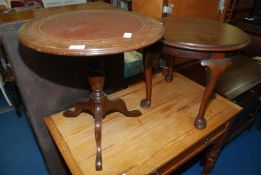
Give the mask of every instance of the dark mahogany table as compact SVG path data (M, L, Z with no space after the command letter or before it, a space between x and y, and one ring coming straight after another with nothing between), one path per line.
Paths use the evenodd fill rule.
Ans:
M104 59L109 59L111 55L117 54L146 47L158 41L163 35L164 30L162 25L158 21L151 18L127 12L116 10L86 10L55 15L33 20L23 25L19 31L19 38L21 43L28 47L38 51L51 54L73 56L80 56L84 59L91 58L98 61L91 72L89 77L89 81L92 91L89 98L80 100L76 103L74 111L69 110L64 112L64 116L69 117L77 117L81 112L86 111L90 112L95 117L95 135L97 148L96 151L96 170L102 170L101 139L101 128L102 120L107 113L116 111L121 113L128 117L136 117L142 115L139 110L128 111L126 105L123 100L119 99L109 100L103 90L105 78L102 72L102 65L98 62Z
M204 19L197 19L189 17L165 17L161 19L165 29L165 33L161 41L162 45L160 51L170 56L170 63L169 70L165 78L166 81L172 81L173 77L172 72L172 64L175 57L191 58L200 60L202 66L206 66L207 74L207 83L197 116L194 123L196 128L203 129L206 127L207 123L204 117L207 107L213 95L214 89L218 78L222 73L231 63L231 59L226 57L226 53L238 50L244 47L250 43L250 39L247 34L232 25L216 21ZM146 92L146 98L141 101L141 106L146 108L151 105L152 81L152 61L153 57L145 57L145 70Z

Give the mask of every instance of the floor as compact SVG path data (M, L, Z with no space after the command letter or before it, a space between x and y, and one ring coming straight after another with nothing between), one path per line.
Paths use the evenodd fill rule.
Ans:
M34 175L46 175L48 173L30 125L30 123L25 113L20 117L17 116L14 110L6 110L8 107L1 93L0 96L0 170L0 175L15 175L19 174ZM261 115L259 112L252 128L244 132L224 148L221 153L214 169L212 175L259 175L261 172L261 168L260 164L261 160L261 131L257 130L257 125L261 120ZM201 168L197 162L190 167L189 167L183 171L173 174L192 175L200 174Z

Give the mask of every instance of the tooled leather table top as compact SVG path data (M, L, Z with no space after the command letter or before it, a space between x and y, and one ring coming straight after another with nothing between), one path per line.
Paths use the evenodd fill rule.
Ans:
M155 19L137 14L118 10L84 10L86 11L81 11L65 13L32 20L21 27L19 31L19 38L21 43L31 48L41 52L62 55L87 56L116 54L145 47L157 41L163 36L164 32L163 26Z

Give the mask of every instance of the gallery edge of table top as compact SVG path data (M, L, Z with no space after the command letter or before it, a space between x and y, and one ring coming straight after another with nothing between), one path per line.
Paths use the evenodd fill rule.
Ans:
M139 109L143 115L137 118L128 118L119 113L113 113L108 115L103 121L103 126L102 130L103 134L102 148L103 156L103 171L95 171L95 153L94 122L93 117L88 114L84 113L75 118L64 118L61 112L45 118L45 121L59 149L62 153L71 171L75 174L120 174L124 173L129 174L147 174L191 147L195 143L228 121L242 109L239 106L218 95L215 99L211 101L206 113L206 118L208 122L207 128L203 130L199 130L195 129L193 123L196 116L204 88L192 81L177 73L175 73L173 83L166 83L162 76L156 75L153 79L153 85L152 104L151 108L145 109L139 107L140 100L145 96L145 92L144 83L139 83L109 96L109 98L120 97L125 101L129 109Z

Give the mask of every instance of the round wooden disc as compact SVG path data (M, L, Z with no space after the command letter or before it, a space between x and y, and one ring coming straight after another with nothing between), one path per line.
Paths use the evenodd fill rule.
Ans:
M162 19L163 25L166 31L164 35L162 40L164 44L170 46L184 49L188 49L202 51L230 51L239 49L244 47L249 44L250 40L249 36L244 32L238 28L229 24L223 23L218 21L203 19L199 19L188 17L166 17Z
M143 16L133 13L116 10L90 10L86 11L80 11L60 14L30 21L22 26L19 31L19 40L26 46L41 52L62 55L89 56L98 55L104 55L120 53L145 47L157 41L163 36L164 30L160 22L152 18Z

